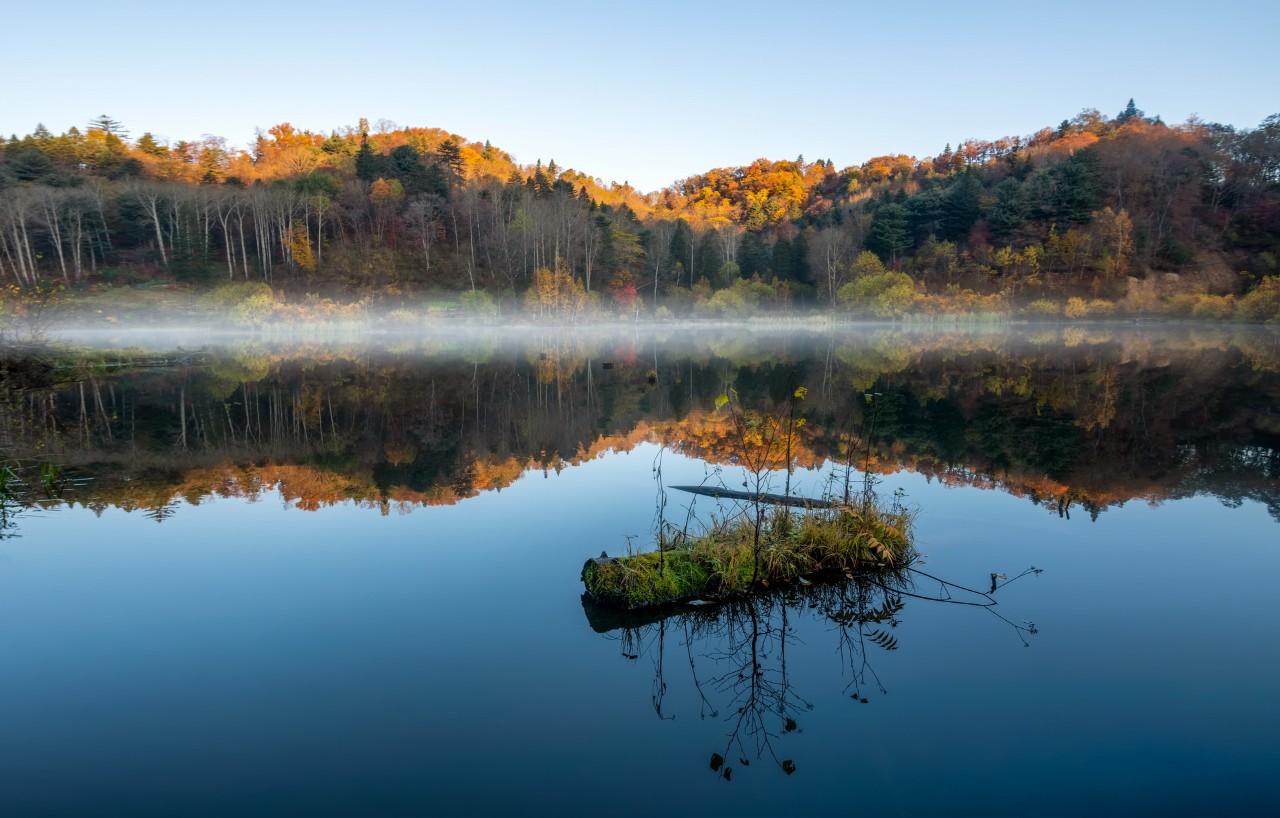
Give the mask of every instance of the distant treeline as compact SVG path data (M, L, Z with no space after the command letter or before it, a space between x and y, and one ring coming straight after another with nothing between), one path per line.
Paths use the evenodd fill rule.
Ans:
M895 288L899 296L940 298L959 293L1030 300L1044 296L1106 299L1186 293L1243 294L1280 270L1280 114L1247 131L1194 120L1175 127L1144 115L1132 102L1114 118L1092 110L1028 136L962 143L933 157L883 156L839 170L829 160L757 161L746 167L717 168L648 195L547 162L524 166L488 143L473 143L438 129L359 126L323 135L281 124L259 135L249 151L231 150L221 138L166 144L147 132L135 138L106 115L57 136L41 126L0 146L0 279L27 290L55 281L70 286L167 278L203 283L255 280L287 293L389 293L466 290L543 305L549 289L625 311L705 302L720 290L787 303L848 302Z

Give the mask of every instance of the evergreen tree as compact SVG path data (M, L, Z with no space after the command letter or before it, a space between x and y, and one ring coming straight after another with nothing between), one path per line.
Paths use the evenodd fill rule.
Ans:
M436 192L434 181L441 177L437 167L435 178L420 160L420 153L410 145L402 145L395 148L388 157L390 169L394 176L401 181L406 193L411 196L421 193Z
M1117 124L1122 124L1134 119L1143 117L1143 112L1136 107L1134 99L1130 98L1127 105L1121 113L1117 115L1116 120Z
M139 139L137 143L137 148L143 153L154 156L165 156L168 152L167 148L159 144L153 135L149 132L145 132Z
M1022 184L1016 178L1006 178L996 189L996 202L988 216L988 220L996 236L1007 238L1026 222L1028 203Z
M724 262L721 256L721 250L712 230L708 230L703 232L697 243L692 269L693 278L706 277L710 280L715 280L716 273Z
M911 233L915 243L921 242L930 236L941 236L944 231L944 203L942 193L935 187L912 197L907 201L906 206Z
M679 263L688 272L692 272L694 268L692 231L684 219L677 219L669 247L669 252L674 263ZM692 277L688 284L692 286Z
M461 153L461 148L457 140L451 136L444 140L436 151L441 163L453 178L462 179L465 175L465 165Z
M381 157L373 151L369 142L367 133L362 131L360 145L355 157L355 171L358 178L366 182L371 182L380 177L382 168Z
M124 139L129 135L123 127L121 123L105 114L101 115L93 119L88 123L88 127L92 130L99 130L109 135Z
M809 249L807 237L805 232L800 232L791 243L792 256L791 263L791 276L793 280L808 283L812 282L812 276L809 261Z
M771 259L771 252L760 231L747 231L743 236L738 247L736 262L742 277L750 277L754 275L763 275L767 273Z
M910 226L906 207L896 203L889 203L880 206L875 213L866 243L868 247L890 264L896 261L898 255L910 246Z
M33 181L47 176L53 173L54 169L52 161L43 152L29 147L14 154L7 164L14 177L21 181Z
M981 215L981 198L982 186L976 172L971 169L959 175L958 179L949 189L943 200L943 212L944 238L954 241L963 240Z
M1053 216L1056 223L1062 225L1073 223L1081 224L1090 221L1092 212L1098 209L1101 203L1099 179L1096 157L1092 151L1084 150L1075 153L1053 170L1054 180Z
M778 237L774 242L770 267L774 278L781 280L790 280L793 276L792 263L793 259L791 243L786 237Z

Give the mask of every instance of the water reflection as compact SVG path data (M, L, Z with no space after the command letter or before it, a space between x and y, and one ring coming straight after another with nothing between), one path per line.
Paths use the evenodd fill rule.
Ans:
M1069 329L1032 336L992 333L744 336L740 331L662 336L571 336L403 341L376 349L359 343L256 343L181 355L7 350L0 371L0 446L11 461L56 464L75 480L62 497L67 503L141 510L162 522L180 499L195 503L208 496L254 497L279 490L290 504L306 510L349 500L386 512L461 500L509 485L528 473L549 473L650 440L716 464L732 460L731 431L713 409L716 397L732 389L748 407L772 410L805 386L807 426L797 434L794 458L803 469L848 459L853 446L872 472L916 471L942 482L1004 491L1026 498L1056 515L1097 514L1116 504L1209 494L1231 504L1258 499L1280 520L1280 357L1275 333L1190 330L1127 332Z
M1010 619L998 609L997 592L1007 584L1042 573L1033 566L1011 577L992 572L989 591L966 587L912 566L899 571L852 576L843 581L791 586L782 590L714 604L686 606L654 612L626 612L599 606L584 595L583 606L590 628L617 642L621 655L631 661L650 660L653 668L652 705L658 719L676 719L667 706L669 663L687 664L689 681L698 703L698 719L719 722L724 732L718 739L709 731L708 742L716 742L709 755L709 769L727 781L754 762L766 761L790 776L798 767L790 753L794 736L801 734L807 717L816 708L803 692L807 686L831 685L827 678L798 678L788 663L788 648L799 641L798 625L804 620L816 620L824 626L814 638L831 647L832 671L849 702L866 705L887 692L889 681L876 672L876 655L906 648L897 630L910 606L928 604L982 610L1008 626L1014 643L1029 647L1038 630L1033 622Z

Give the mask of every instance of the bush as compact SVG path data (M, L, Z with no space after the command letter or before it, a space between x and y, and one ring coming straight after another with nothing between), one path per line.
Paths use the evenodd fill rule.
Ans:
M1230 296L1201 295L1196 299L1191 311L1192 316L1199 319L1214 320L1225 320L1231 318L1234 314L1235 309L1234 298Z
M1087 302L1083 299L1078 297L1073 297L1068 299L1064 311L1065 317L1069 319L1078 319L1087 317L1089 313Z
M462 311L468 314L478 316L491 316L497 314L497 307L493 298L487 291L475 290L462 293L459 297L459 304Z
M1106 317L1115 315L1117 311L1117 305L1113 302L1102 299L1093 299L1088 304L1088 311L1090 316L1095 317Z
M837 301L847 308L867 312L880 317L894 317L902 315L909 311L916 299L915 284L909 275L899 272L882 272L863 276L842 286L837 292Z
M270 286L263 282L244 281L220 285L202 296L200 300L201 306L207 309L224 313L229 320L241 324L260 324L272 315L275 305L275 296Z
M754 276L750 279L738 279L731 286L714 293L706 303L700 306L701 311L707 314L724 317L741 317L753 315L775 298L774 288Z
M1172 296L1166 303L1166 311L1175 315L1183 315L1190 316L1199 298L1197 295L1183 293Z
M1062 309L1058 303L1050 299L1037 299L1028 303L1025 308L1026 313L1032 317L1043 318L1057 317L1062 314Z
M1262 322L1280 320L1280 277L1270 276L1263 279L1256 287L1237 302L1237 315L1244 320Z
M948 288L944 293L917 294L912 307L914 313L925 315L961 317L992 316L1006 312L1008 308L1007 298L1003 293L985 294L979 293L971 289Z

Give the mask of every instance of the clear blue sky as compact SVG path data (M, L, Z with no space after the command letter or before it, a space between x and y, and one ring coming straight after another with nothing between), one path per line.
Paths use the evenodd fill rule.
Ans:
M309 2L55 2L22 3L5 12L8 34L0 53L0 133L27 133L40 121L57 132L106 111L137 135L146 129L173 140L213 133L242 146L261 128L283 121L324 132L367 118L443 128L508 149L522 162L551 158L594 175L653 189L712 166L744 163L756 158L832 158L841 167L884 152L933 153L949 142L1031 132L1092 106L1114 115L1132 95L1142 109L1176 123L1195 113L1206 119L1247 127L1280 110L1280 2L1110 2L1036 3L876 2L535 3Z

